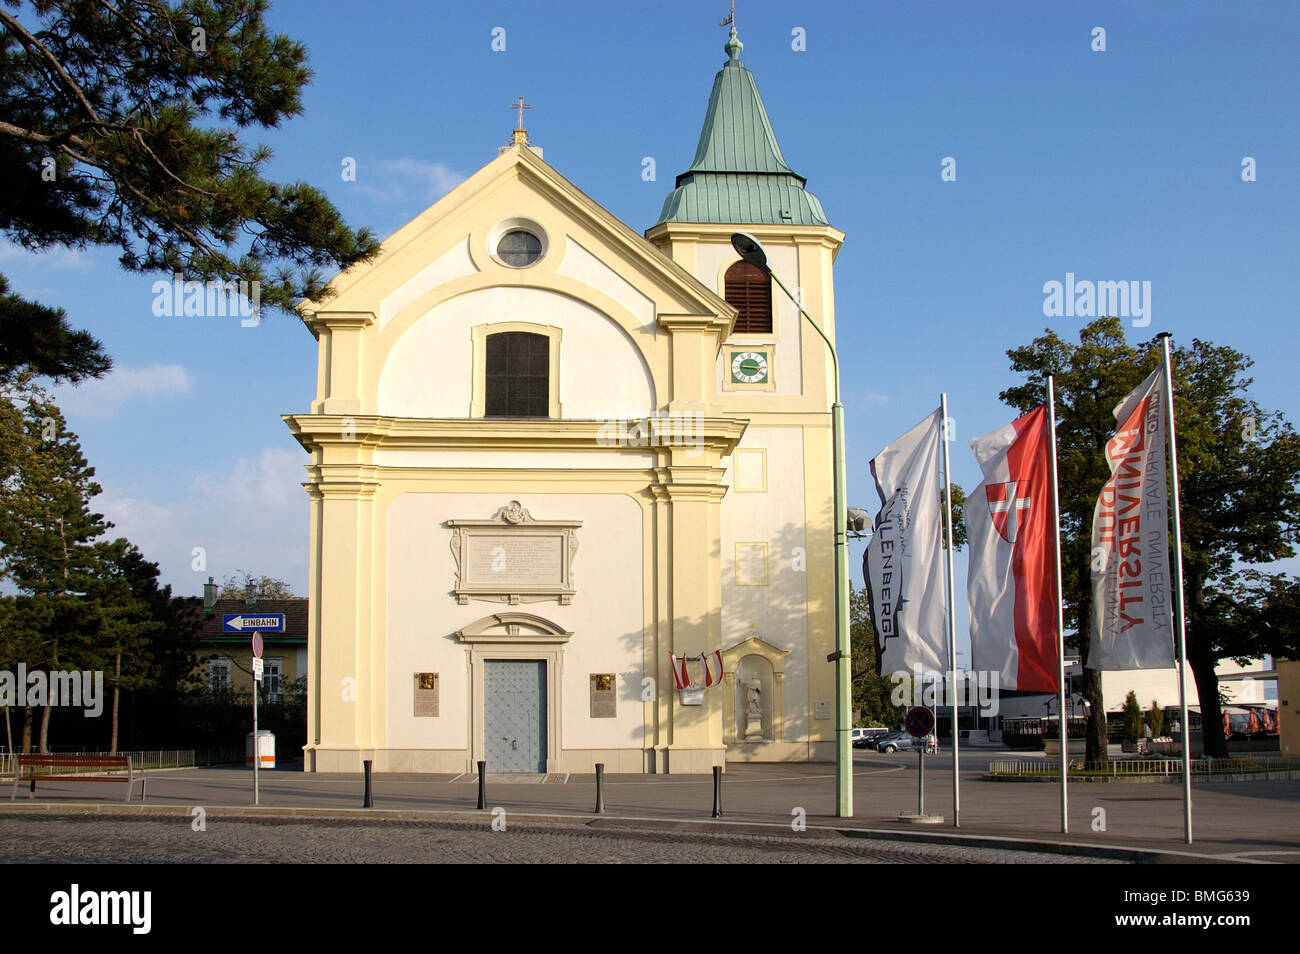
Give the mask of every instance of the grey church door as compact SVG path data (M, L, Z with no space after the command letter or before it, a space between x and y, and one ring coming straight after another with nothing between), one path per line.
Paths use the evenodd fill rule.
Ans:
M484 669L486 771L498 773L529 773L546 771L546 665L544 661L487 660Z

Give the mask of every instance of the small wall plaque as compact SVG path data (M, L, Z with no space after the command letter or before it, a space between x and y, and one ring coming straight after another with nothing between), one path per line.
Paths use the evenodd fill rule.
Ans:
M592 718L616 718L616 699L615 678L613 674L592 674L590 678L590 714Z
M439 677L437 673L415 673L414 702L414 716L419 717L439 717L439 692L438 681Z

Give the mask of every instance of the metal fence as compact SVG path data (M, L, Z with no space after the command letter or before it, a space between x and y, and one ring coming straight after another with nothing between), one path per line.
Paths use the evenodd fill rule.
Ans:
M116 755L130 755L133 771L142 771L233 764L242 764L245 757L243 748L229 747L216 749L186 750L152 750L118 751ZM0 776L13 777L16 765L16 753L0 753ZM100 750L55 748L49 754L102 756L110 754L106 748ZM84 774L84 770L51 768L43 767L41 772L49 774Z
M1300 758L1290 756L1247 754L1223 759L1204 758L1192 759L1190 767L1193 776L1215 777L1223 775L1247 775L1268 778L1274 774L1300 771ZM1070 776L1153 777L1176 777L1182 774L1182 759L1115 759L1105 762L1089 762L1071 761L1069 767ZM989 774L1016 776L1055 776L1059 774L1059 763L1049 759L1035 760L994 759L990 761Z

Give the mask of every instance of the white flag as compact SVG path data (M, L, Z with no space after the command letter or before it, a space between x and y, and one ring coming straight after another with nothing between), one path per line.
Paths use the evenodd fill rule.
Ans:
M925 672L945 671L947 632L942 540L942 509L940 504L941 410L936 410L870 461L882 505L863 561L876 632L879 673L911 672L918 666Z
M1092 537L1092 582L1093 590L1091 644L1086 665L1099 671L1174 667L1168 532L1169 513L1166 466L1166 390L1162 365L1114 408L1119 427L1105 449L1112 475L1104 486L1095 508Z

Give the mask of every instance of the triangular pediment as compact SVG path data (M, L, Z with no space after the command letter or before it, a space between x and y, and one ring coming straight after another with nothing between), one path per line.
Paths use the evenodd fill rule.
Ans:
M755 655L765 659L771 664L774 672L784 672L785 660L790 653L767 642L754 634L724 650L723 649L724 668L732 672L740 660L747 656Z
M735 313L731 306L641 235L598 204L527 147L516 145L506 150L385 240L376 259L357 265L335 277L329 286L336 294L322 302L305 302L300 309L306 316L318 312L374 312L377 302L459 244L479 267L487 251L474 237L482 228L486 210L547 208L549 221L557 224L566 242L571 239L654 303L657 314L712 315L731 320ZM531 275L522 269L516 284L529 284Z

